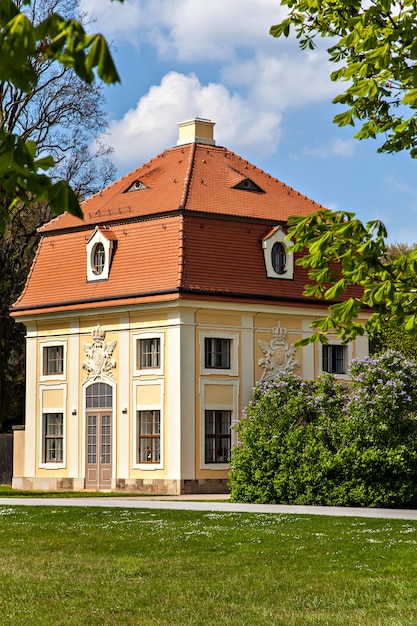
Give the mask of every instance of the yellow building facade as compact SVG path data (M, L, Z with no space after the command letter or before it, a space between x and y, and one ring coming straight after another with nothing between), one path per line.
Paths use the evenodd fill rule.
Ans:
M341 380L346 380L350 360L367 355L367 338L360 337L346 347L330 337L329 346L311 345L295 349L293 344L310 333L310 323L325 310L322 303L301 295L306 276L286 249L285 222L289 214L314 211L310 201L276 181L227 150L214 147L213 124L198 119L199 138L190 139L193 122L181 125L179 146L169 150L84 203L84 222L65 215L47 225L24 292L13 308L13 316L27 327L26 428L14 431L16 453L13 488L31 490L111 490L166 494L227 492L231 448L237 443L233 425L239 419L257 381L273 378L280 370L290 371L312 380L325 371L331 371Z

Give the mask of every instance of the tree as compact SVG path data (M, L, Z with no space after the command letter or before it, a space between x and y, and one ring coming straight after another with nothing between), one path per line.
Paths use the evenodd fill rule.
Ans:
M412 334L417 335L417 249L407 255L389 256L385 240L387 234L382 222L372 221L365 225L352 214L340 211L334 212L324 209L306 217L290 217L288 221L288 236L295 240L293 251L308 251L296 262L307 268L311 282L304 290L305 295L332 301L344 300L330 304L327 317L314 320L311 326L315 332L300 344L318 340L327 343L326 332L335 328L341 340L348 341L367 331L372 336L381 330L384 324L394 322ZM370 316L365 325L357 319L362 308L370 308ZM361 295L348 295L351 286L361 286Z
M402 326L398 324L397 320L393 320L389 323L386 323L379 331L374 334L370 342L369 350L371 355L381 355L389 350L393 350L400 353L410 360L417 360L417 336L413 336L406 332ZM408 256L417 246L404 243L392 243L387 246L387 259L398 257L403 255Z
M328 50L330 61L338 66L331 75L332 80L348 82L348 87L332 102L347 105L347 110L335 116L334 121L340 126L360 122L361 126L355 137L359 139L375 138L382 133L386 139L378 151L392 153L407 149L413 157L417 157L417 8L414 0L281 0L281 4L289 8L288 17L269 31L274 37L288 36L293 27L302 49L314 48L318 36L336 41ZM352 213L321 210L306 218L292 217L289 221L288 236L295 240L294 251L308 252L298 262L308 269L311 282L305 289L305 294L329 300L345 300L331 304L327 317L313 323L313 334L299 344L317 341L327 342L326 333L333 328L345 342L366 331L375 336L386 323L403 326L410 334L417 335L417 251L395 257L390 255L385 241L387 234L384 225L376 220L363 225ZM365 326L358 320L359 310L366 308L372 313ZM361 286L362 296L349 295L349 286Z
M44 75L43 68L47 66L47 72L60 74L63 68L71 68L74 74L86 85L92 84L96 75L106 83L118 82L119 78L106 42L103 35L88 35L79 20L59 14L54 10L59 3L52 3L53 10L47 12L46 16L38 13L41 2L26 0L2 0L0 10L0 81L10 89L36 98L41 88ZM6 222L16 203L48 202L55 215L67 211L81 217L78 197L65 180L55 180L43 172L55 166L55 160L52 154L41 155L36 140L18 132L4 124L0 127L0 232L4 232ZM19 109L15 102L15 108L9 110L10 120Z
M95 137L105 129L106 119L102 107L101 85L96 80L90 83L78 75L70 63L59 63L48 54L36 54L30 62L31 79L29 89L19 80L3 80L2 55L0 59L0 220L2 227L0 241L0 431L17 422L22 423L24 414L24 358L25 330L22 324L17 324L9 317L9 310L22 291L39 241L37 229L51 218L50 195L57 191L56 201L63 197L63 209L72 207L65 205L65 198L75 198L78 207L78 199L97 191L109 182L114 174L114 168L109 158L109 151L100 146L95 154L90 154L89 145ZM32 26L46 21L58 11L64 24L82 23L74 21L78 10L78 0L35 0L30 4L17 0L14 6L25 11L25 18ZM21 157L27 146L35 160L37 154L49 154L48 161L55 164L47 177L36 172L28 173L29 166ZM4 25L0 35L0 50L2 49L5 30ZM13 177L17 182L17 193L9 185ZM18 147L17 153L10 152L6 144ZM37 193L39 175L42 182ZM19 166L12 170L14 162Z
M315 48L317 36L336 40L328 49L329 59L338 66L331 74L332 80L349 82L347 88L332 101L349 107L345 111L336 115L334 120L339 126L354 125L356 120L362 124L355 137L363 139L383 134L386 139L378 151L390 153L408 149L412 157L417 157L417 59L417 6L413 0L281 0L281 5L289 6L289 15L280 24L271 27L270 33L275 37L288 36L293 27L302 49Z

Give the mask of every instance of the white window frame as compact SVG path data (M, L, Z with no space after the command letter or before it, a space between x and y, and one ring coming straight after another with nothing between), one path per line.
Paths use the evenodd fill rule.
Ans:
M63 340L50 340L44 341L39 343L40 349L40 374L39 378L41 381L58 380L65 380L66 376L67 347L67 342ZM47 348L57 347L62 345L63 349L63 373L55 373L45 374L44 371L45 360L44 356Z
M39 385L39 427L38 431L39 435L38 444L38 467L43 469L56 470L66 468L67 426L67 416L65 406L43 407L42 404L43 391L48 390L63 390L64 402L66 402L66 385ZM63 416L63 458L62 462L48 462L44 461L44 445L45 433L44 431L45 419L44 415L48 413L61 413Z
M353 347L352 342L342 347L345 349L345 367L346 371L344 374L340 374L334 373L333 375L339 380L351 380L347 372L351 361L353 357ZM318 346L318 354L319 364L318 362L319 375L323 374L328 373L323 370L323 344L319 343ZM335 346L342 346L342 342L334 339L328 339L328 345Z
M94 232L86 244L87 262L87 280L88 282L108 280L110 267L111 256L113 245L113 241L107 238L103 232L97 227L96 227ZM94 258L96 246L101 243L103 245L105 258L104 259L104 266L102 272L99 274L95 273L94 268Z
M133 368L135 376L142 376L157 375L162 376L164 371L164 364L165 334L162 332L152 332L148 331L133 335L133 350L134 366ZM138 367L138 359L140 362L140 348L141 340L148 340L151 339L159 339L160 343L160 363L159 367L153 368L142 368Z
M165 430L163 404L164 394L164 380L135 381L133 387L133 399L134 413L132 423L132 468L147 471L151 471L164 469L164 446ZM160 412L160 463L143 463L137 462L137 449L138 437L137 426L138 422L137 417L137 412L142 411L157 410ZM156 403L148 404L137 402L138 386L158 385L160 388L160 393L161 403Z
M294 257L293 253L287 250L293 245L293 241L289 240L286 240L286 234L280 225L273 228L271 233L262 240L262 246L267 277L270 278L285 280L292 280L294 276ZM280 243L284 246L286 254L285 273L278 273L274 270L272 260L272 250L275 243Z
M202 375L231 376L238 376L239 333L230 333L222 331L200 331L199 335L200 351L200 371ZM205 365L205 338L210 339L226 339L230 340L230 368L207 368Z
M227 471L231 468L229 463L205 463L205 410L226 410L231 412L231 450L237 443L237 434L233 427L234 422L237 418L238 412L239 380L224 380L200 379L200 397L201 401L200 408L200 469L206 469L223 471ZM207 385L224 385L233 386L233 404L213 403L206 403L205 398L205 390Z

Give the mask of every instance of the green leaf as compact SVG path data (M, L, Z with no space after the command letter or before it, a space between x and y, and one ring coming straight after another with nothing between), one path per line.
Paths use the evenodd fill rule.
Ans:
M417 105L417 88L410 90L406 92L402 100L402 104L408 105L416 109Z
M352 110L349 109L349 110L334 116L333 121L340 127L347 125L354 125L353 118L353 114Z
M346 279L342 278L334 285L326 291L324 295L327 300L337 299L337 298L341 297L346 288L347 284Z

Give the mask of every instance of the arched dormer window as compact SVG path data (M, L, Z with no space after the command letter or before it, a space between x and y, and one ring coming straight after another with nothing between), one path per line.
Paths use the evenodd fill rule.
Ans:
M105 250L103 245L100 241L93 247L93 255L92 270L95 275L99 275L103 272L105 265Z
M294 263L293 254L289 253L287 248L291 246L292 242L285 239L286 235L281 226L274 226L262 240L262 245L267 276L269 278L288 279L292 279L294 274Z
M278 241L279 242L275 242L272 248L271 257L272 264L274 271L278 274L284 274L286 270L286 249L283 243Z
M93 234L87 242L86 248L87 256L87 281L107 280L109 276L113 246L115 238L112 232L107 230L96 227Z

